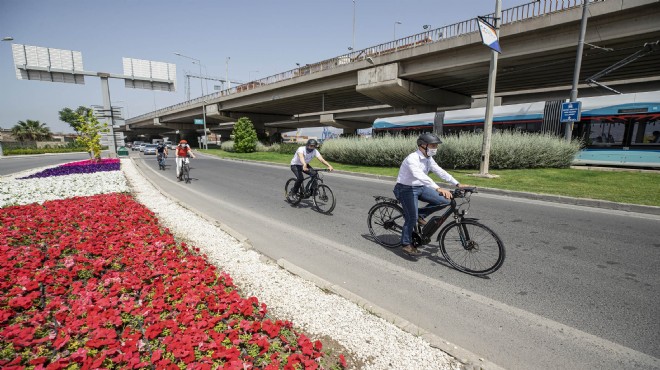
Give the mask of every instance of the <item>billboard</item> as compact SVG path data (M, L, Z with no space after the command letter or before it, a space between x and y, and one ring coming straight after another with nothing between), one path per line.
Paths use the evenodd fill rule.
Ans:
M124 76L133 78L125 78L125 87L130 88L135 88L165 91L175 91L176 85L176 65L171 63L160 62L145 60L130 58L122 58L123 62L123 72Z
M12 50L17 80L32 80L80 84L84 84L84 70L81 52L76 51L34 46L19 44L12 44Z

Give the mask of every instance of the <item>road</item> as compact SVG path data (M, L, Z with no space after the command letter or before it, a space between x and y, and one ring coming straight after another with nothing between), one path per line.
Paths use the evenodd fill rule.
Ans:
M86 153L74 153L38 155L12 156L0 157L0 176L6 175L21 171L40 167L56 165L69 162L90 159L89 154L85 152Z
M369 240L366 218L367 211L374 203L372 195L390 195L394 182L333 173L327 174L325 180L337 197L337 207L330 217L314 211L307 200L293 208L283 200L283 184L292 174L287 167L223 160L201 155L191 162L192 184L178 183L175 178L172 157L166 171L159 171L155 158L131 153L146 176L186 206L212 217L247 236L255 249L275 260L283 258L386 309L431 332L503 367L512 369L585 368L611 369L634 368L660 368L660 288L660 242L658 236L660 217L483 194L473 195L470 214L495 230L507 245L507 257L502 268L487 278L476 278L456 271L446 265L434 246L423 247L424 254L415 262L397 250L384 248Z

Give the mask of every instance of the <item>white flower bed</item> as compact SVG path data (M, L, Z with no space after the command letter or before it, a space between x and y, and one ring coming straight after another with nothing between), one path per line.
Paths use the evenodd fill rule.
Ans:
M124 174L120 171L107 171L88 174L78 174L27 179L17 179L44 170L42 168L8 176L0 177L0 208L12 205L21 205L33 203L41 203L51 200L55 200L79 196L90 196L99 194L130 191Z

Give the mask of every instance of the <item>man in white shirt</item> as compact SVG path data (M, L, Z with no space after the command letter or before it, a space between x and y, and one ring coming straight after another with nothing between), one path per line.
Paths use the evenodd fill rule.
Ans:
M309 139L304 147L303 145L297 149L290 163L292 172L295 174L297 180L294 185L289 196L296 196L304 179L303 172L313 174L314 169L308 164L315 158L316 158L327 167L330 172L334 168L327 162L324 159L316 148L318 147L318 142L314 139Z
M402 233L402 239L403 251L410 255L417 255L421 253L412 244L412 235L416 221L421 225L426 224L425 217L450 203L453 194L448 190L441 188L428 176L428 172L433 172L444 180L455 186L459 187L459 182L436 163L433 157L437 152L437 148L441 141L434 133L423 133L417 140L418 150L408 155L401 165L394 190L394 194L401 204L404 212L405 221ZM418 199L428 203L425 207L418 209Z

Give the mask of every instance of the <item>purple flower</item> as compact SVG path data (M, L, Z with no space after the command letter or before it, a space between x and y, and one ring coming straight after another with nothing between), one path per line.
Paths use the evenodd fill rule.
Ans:
M92 161L85 161L69 163L55 167L46 169L42 171L26 177L18 178L21 179L42 178L54 176L59 176L77 174L82 174L99 172L110 171L118 171L120 168L120 164L118 159L110 159L108 160L103 160L98 162Z

